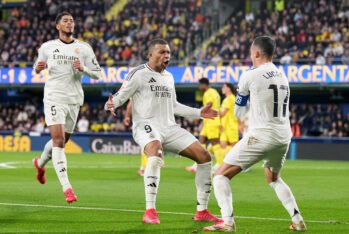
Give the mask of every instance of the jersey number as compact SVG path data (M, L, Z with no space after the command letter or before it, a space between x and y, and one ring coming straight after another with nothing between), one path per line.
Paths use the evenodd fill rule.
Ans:
M56 115L56 111L55 106L51 106L51 115L54 116Z
M274 94L274 104L273 117L278 117L278 97L279 93L278 90L278 86L274 84L271 84L268 89L272 89ZM285 117L286 115L286 110L288 102L289 95L289 91L288 86L284 85L280 85L279 89L282 90L286 90L286 94L285 98L283 102L283 107L282 116Z
M144 128L146 132L146 133L150 133L152 131L152 127L151 129L150 125L145 125Z

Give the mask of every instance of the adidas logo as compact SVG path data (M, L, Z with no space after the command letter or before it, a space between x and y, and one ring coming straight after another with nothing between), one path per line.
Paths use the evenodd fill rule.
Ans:
M155 183L152 183L147 185L148 187L152 187L156 188L157 187Z
M156 81L152 76L148 83L152 83L156 82Z
M52 52L54 53L59 53L59 50L57 49Z

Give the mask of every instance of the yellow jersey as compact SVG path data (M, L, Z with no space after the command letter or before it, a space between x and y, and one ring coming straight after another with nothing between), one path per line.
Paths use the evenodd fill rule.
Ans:
M221 121L222 127L226 130L234 130L238 129L238 120L236 116L234 115L234 111L235 101L236 97L233 95L229 95L224 99L222 105L221 110L222 112L225 108L226 109L228 110L226 114L222 117L221 116Z
M203 96L203 104L205 107L208 103L212 102L212 109L218 111L219 111L220 107L221 99L219 94L216 89L210 88L207 90L206 90ZM204 119L203 123L204 125L213 126L219 126L220 124L220 117L218 116L213 119Z

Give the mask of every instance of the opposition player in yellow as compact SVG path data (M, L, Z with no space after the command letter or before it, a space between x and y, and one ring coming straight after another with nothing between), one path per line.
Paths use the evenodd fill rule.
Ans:
M132 108L132 103L133 102L129 101L127 106L125 116L124 121L123 121L126 126L129 126L131 122ZM148 159L144 152L142 152L141 155L141 163L140 167L138 171L138 173L140 176L144 176L144 171L146 167L147 163L147 159Z
M220 147L220 117L218 116L212 119L204 119L202 124L202 128L200 133L199 140L205 149L207 141L211 142L212 148L208 150L213 153L214 156L220 158L224 157L224 153ZM216 89L211 88L209 82L208 78L201 78L199 81L199 90L204 91L203 100L203 106L205 106L209 103L212 103L212 109L218 111L220 110L221 97ZM196 172L196 164L192 165L193 166L186 167L186 170L194 173Z
M222 87L222 92L225 96L220 110L221 124L220 146L223 153L216 155L216 163L218 166L222 164L225 154L238 142L239 138L239 122L234 113L235 99L235 90L233 84L229 83L225 83Z

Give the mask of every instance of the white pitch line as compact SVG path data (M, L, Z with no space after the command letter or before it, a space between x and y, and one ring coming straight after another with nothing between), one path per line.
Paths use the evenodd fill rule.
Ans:
M0 203L0 206L11 206L28 207L32 207L62 209L72 209L85 210L114 211L121 212L138 213L142 213L145 211L143 210L121 209L113 208L109 208L89 207L67 206L48 205L34 204L27 204L7 203ZM290 221L289 219L279 218L262 217L248 216L235 216L236 218L245 219L265 220L276 221ZM334 220L306 220L306 222L311 223L333 224L349 224L349 222L342 222ZM157 211L159 212L156 213L163 214L183 215L190 216L194 216L194 213L180 212L179 212Z
M2 162L4 163L0 163L0 168L13 169L17 168L14 166L9 165L12 164L16 164L16 162Z

